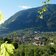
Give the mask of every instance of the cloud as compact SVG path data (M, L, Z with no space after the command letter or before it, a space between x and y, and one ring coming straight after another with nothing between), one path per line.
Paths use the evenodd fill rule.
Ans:
M22 9L27 9L32 7L28 6L22 5L23 6L18 6Z

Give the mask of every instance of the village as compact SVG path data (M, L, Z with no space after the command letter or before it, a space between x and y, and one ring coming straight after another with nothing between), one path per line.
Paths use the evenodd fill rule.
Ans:
M8 37L12 39L11 40L19 44L19 45L23 44L27 44L26 45L30 43L30 44L38 46L42 46L49 45L54 45L55 43L53 40L53 38L48 39L47 37L43 36L27 36L27 37L24 35L18 36L20 35L12 35ZM35 33L36 35L36 32Z

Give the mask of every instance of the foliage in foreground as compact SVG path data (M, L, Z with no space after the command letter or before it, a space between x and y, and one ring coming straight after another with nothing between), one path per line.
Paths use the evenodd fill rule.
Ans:
M16 50L15 48L15 51L14 56L56 56L56 44L52 46L51 45L41 46L35 46L30 44L26 45L25 44L21 44L21 46L20 44Z
M23 45L19 46L20 47L16 50L15 51L15 56L56 56L56 46L35 46L31 45L25 46L27 45Z

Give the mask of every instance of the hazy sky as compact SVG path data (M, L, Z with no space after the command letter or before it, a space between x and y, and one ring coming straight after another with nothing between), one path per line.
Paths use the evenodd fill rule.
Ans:
M5 19L7 19L11 16L17 12L21 10L30 8L35 7L41 6L42 4L41 0L0 0L0 11L2 11L4 13L5 17ZM56 0L51 0L51 3L56 4ZM42 0L42 1L43 1L44 0Z

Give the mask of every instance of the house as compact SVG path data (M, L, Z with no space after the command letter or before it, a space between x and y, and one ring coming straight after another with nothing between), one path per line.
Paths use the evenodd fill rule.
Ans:
M44 37L38 36L40 37L34 37L34 40L33 45L42 46L46 45L46 43L47 39Z

